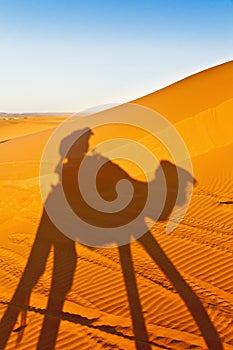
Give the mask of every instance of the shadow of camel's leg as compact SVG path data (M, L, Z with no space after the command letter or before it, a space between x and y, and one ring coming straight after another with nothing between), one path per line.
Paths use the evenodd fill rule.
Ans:
M47 237L45 232L48 231L47 220L44 214L43 215L41 221L33 246L24 271L21 278L16 290L14 294L0 323L0 350L3 350L5 347L16 322L19 314L23 309L23 305L25 305L30 296L31 292L33 288L36 284L40 276L43 274L48 256L51 248L51 238Z
M147 252L157 264L171 282L177 291L184 301L189 310L197 324L209 349L212 350L222 350L223 348L221 341L208 315L201 302L197 296L185 281L168 258L164 252L150 232L147 232L145 235L138 239L138 240L142 245Z
M60 318L67 292L69 291L72 285L74 273L75 273L77 257L74 242L66 237L58 231L56 235L56 238L54 246L54 266L51 287L47 306L47 310L45 316L37 348L39 350L55 349L57 335L60 323Z
M148 336L144 320L138 292L131 254L130 248L129 244L119 247L119 254L126 288L127 292L132 321L134 333L136 340L136 350L149 350L152 348L149 344Z

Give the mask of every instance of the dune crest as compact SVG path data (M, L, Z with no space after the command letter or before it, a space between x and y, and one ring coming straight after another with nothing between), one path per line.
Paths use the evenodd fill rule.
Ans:
M27 264L39 224L43 208L38 182L40 160L44 147L52 132L64 119L60 118L38 117L19 120L0 120L0 139L5 142L0 143L0 184L1 188L0 209L1 216L0 239L0 318L4 317L6 310L20 306L21 312L13 328L6 340L6 349L36 349L45 315L52 317L55 325L59 324L55 349L161 349L207 349L207 345L183 300L170 281L166 272L161 270L144 248L142 242L137 241L132 244L130 252L122 250L120 256L117 249L91 249L76 243L73 257L77 254L77 266L73 263L73 276L67 276L67 265L60 269L61 276L56 280L59 285L70 277L62 310L57 321L57 314L50 310L48 315L47 302L50 292L54 260L54 244L48 254L43 273L38 273L36 264L33 271L39 275L27 302L22 299L21 305L12 305L12 299ZM232 296L233 284L232 265L233 243L232 228L233 174L232 163L233 141L232 115L233 105L233 62L229 62L201 72L133 102L155 110L167 118L177 129L183 138L191 155L195 177L197 181L189 209L181 224L169 235L165 233L165 222L159 220L151 230L151 235L161 247L176 269L196 294L217 332L223 348L227 350L233 349ZM159 152L159 159L170 159L164 149L156 144L151 145L151 138L138 131L131 137ZM122 131L116 127L113 131L106 129L103 135L100 127L93 136L97 142L104 140L109 132L117 134ZM135 287L132 294L122 271L121 262L125 269L125 277L130 270L131 285ZM141 175L138 169L131 165L129 173L139 180ZM46 329L47 346L54 340L54 334ZM63 238L57 237L57 244L63 244ZM131 309L128 303L128 295L131 295ZM138 314L133 312L132 305L138 310ZM123 129L121 135L127 135L127 130ZM144 328L137 329L137 324L143 325ZM0 338L0 349L4 348ZM221 349L218 343L215 349ZM45 349L46 345L41 345L41 349Z

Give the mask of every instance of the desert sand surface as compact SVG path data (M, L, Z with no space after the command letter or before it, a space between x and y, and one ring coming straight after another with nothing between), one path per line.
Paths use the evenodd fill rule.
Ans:
M175 126L184 140L191 156L196 184L188 211L179 226L170 235L165 232L166 221L158 221L151 230L155 244L137 241L131 244L131 253L127 248L95 249L76 243L72 255L66 254L69 245L64 237L58 237L56 243L66 256L53 281L51 281L55 258L53 244L46 260L45 270L40 271L40 254L34 256L29 277L40 276L34 283L22 278L38 229L43 209L39 186L39 169L42 153L46 143L53 131L64 119L60 117L41 117L0 120L0 184L1 188L0 207L1 218L0 235L0 338L0 349L42 350L63 349L73 350L108 349L136 350L165 349L233 349L233 221L233 169L232 165L233 143L233 62L229 62L196 74L165 88L132 102L159 112ZM105 132L101 129L92 136L90 142L94 144L112 134L127 135L127 130L113 129ZM178 280L178 291L168 278L174 276L174 267L196 294L197 300L182 285L182 281ZM150 142L141 131L130 136L148 146ZM183 299L188 296L194 310L192 314ZM202 303L211 323L200 313ZM57 313L62 296L64 302L61 312ZM28 295L27 286L31 282L33 290ZM130 175L134 177L134 168L130 168ZM47 323L43 323L46 315L50 317ZM199 327L195 321L196 316L200 322ZM164 258L160 246L168 258ZM164 159L163 151L158 157ZM157 262L150 257L156 255ZM48 309L47 303L50 296L50 305Z

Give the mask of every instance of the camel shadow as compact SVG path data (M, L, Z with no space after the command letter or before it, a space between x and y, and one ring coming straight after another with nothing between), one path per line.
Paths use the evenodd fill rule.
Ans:
M0 350L5 348L12 331L18 331L18 342L22 340L23 334L26 324L26 316L25 309L29 304L30 296L34 287L44 272L47 260L52 247L54 248L54 264L51 285L45 314L37 346L37 350L55 349L63 307L67 294L70 290L77 265L77 256L74 241L63 234L50 218L44 208L33 246L24 271L14 294L0 322ZM135 219L144 207L148 192L148 183L138 181L130 177L123 169L106 158L96 180L99 193L104 200L111 202L117 197L116 184L123 179L130 181L134 190L134 197L120 213L107 213L99 212L84 201L77 180L77 173L89 147L89 139L92 133L90 129L86 129L80 138L79 131L77 131L63 140L60 146L60 153L61 159L55 171L59 174L59 183L51 189L47 201L52 204L56 203L56 193L62 188L68 202L74 213L93 226L109 228L125 225ZM209 349L216 350L222 349L221 341L202 303L171 262L143 222L142 226L146 233L137 239L138 241L171 282L185 303L197 324ZM117 245L130 309L136 350L151 350L152 344L149 339L144 319L137 286L130 244ZM183 169L177 167L169 161L162 160L155 172L155 177L151 184L155 195L165 180L167 191L161 212L157 219L159 221L164 221L168 219L175 205L183 205L186 201L186 188L189 183L195 182L191 175ZM105 157L99 155L87 156L90 168L87 172ZM20 314L24 315L20 329L13 329ZM74 141L77 136L77 140L67 152L65 145L71 137ZM156 211L161 209L159 202L157 208L152 208L148 215L153 218ZM181 180L183 191L177 192Z

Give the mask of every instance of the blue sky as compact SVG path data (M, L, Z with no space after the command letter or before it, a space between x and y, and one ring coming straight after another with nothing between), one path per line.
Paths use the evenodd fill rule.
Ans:
M105 1L89 0L85 1L73 0L6 0L0 0L0 112L15 112L78 111L98 105L112 103L125 102L149 93L203 69L231 60L233 55L233 0L201 0L191 1L171 0L117 1L113 0Z

